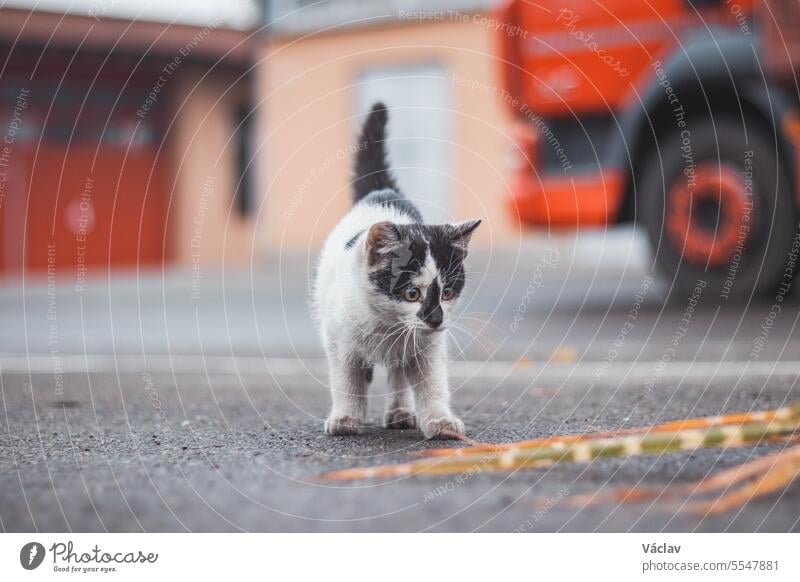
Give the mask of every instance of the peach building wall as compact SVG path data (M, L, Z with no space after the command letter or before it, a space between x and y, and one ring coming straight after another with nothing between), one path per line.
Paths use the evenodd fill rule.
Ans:
M177 110L170 136L170 157L175 176L175 187L170 194L168 218L172 240L173 257L176 263L192 266L200 271L214 269L224 264L249 264L253 242L253 219L241 217L233 204L233 192L237 177L235 165L235 140L231 138L234 128L235 110L243 97L239 87L230 88L234 78L207 77L201 80L201 74L187 74L179 81L180 85L173 107Z
M373 67L437 64L444 68L451 112L449 122L451 144L448 153L452 175L447 179L449 196L456 218L482 217L485 221L474 240L481 246L517 243L520 234L505 210L511 152L509 118L501 105L492 31L470 20L405 23L382 27L349 29L338 34L321 34L299 39L274 40L264 46L257 60L256 90L261 114L257 137L260 144L258 192L263 196L257 218L258 247L267 254L317 248L333 225L349 207L352 151L357 131L355 83L361 73Z

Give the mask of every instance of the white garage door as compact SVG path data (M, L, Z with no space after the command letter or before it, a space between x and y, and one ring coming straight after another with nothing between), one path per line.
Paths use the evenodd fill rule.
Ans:
M400 188L420 209L427 222L434 223L453 221L452 209L448 195L448 187L451 181L449 158L449 102L444 68L436 65L376 68L367 70L356 80L357 114L364 115L376 101L382 101L388 105L390 112L390 119L388 131L388 149L390 161Z

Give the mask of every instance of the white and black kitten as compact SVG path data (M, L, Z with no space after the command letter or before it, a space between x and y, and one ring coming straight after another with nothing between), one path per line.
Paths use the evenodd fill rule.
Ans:
M385 427L401 429L419 427L426 438L452 438L464 435L464 425L450 410L447 370L447 327L454 305L465 284L464 262L470 237L481 220L472 220L457 224L425 225L420 212L398 189L388 167L385 149L385 130L388 118L385 106L377 102L373 107L363 127L358 150L354 186L354 206L333 230L324 244L317 272L313 300L329 365L333 406L325 425L325 432L332 435L356 434L366 421L367 391L376 364L387 367L391 393L384 421Z

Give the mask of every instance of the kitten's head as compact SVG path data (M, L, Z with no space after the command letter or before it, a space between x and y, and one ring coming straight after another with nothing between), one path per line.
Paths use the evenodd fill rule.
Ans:
M366 259L370 289L370 300L373 306L384 315L398 322L432 332L444 330L447 326L452 309L464 288L465 280L464 262L470 237L481 221L470 220L456 224L432 225L416 224L397 224L390 222L380 222L371 226L366 237Z

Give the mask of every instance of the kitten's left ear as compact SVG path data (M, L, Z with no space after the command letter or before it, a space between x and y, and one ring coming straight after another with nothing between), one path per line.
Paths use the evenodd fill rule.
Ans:
M367 234L365 243L367 251L368 265L372 267L391 254L392 250L399 244L400 236L396 225L388 221L383 221L373 224L370 228Z
M481 219L474 219L450 225L449 233L450 235L451 243L454 247L466 252L468 244L475 229L482 223Z

